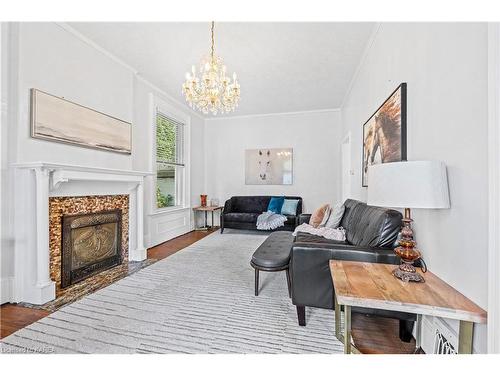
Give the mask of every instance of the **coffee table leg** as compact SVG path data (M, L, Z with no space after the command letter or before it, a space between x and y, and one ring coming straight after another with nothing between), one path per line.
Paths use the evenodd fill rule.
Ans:
M344 305L344 319L345 323L344 324L345 327L344 332L344 354L350 354L351 352L351 307L346 305Z
M463 321L461 319L459 327L458 350L458 354L472 354L473 327L473 322Z

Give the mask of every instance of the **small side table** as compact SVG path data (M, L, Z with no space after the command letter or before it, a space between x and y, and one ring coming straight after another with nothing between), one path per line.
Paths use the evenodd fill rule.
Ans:
M330 268L335 294L335 336L344 343L344 353L359 352L351 342L351 307L361 307L404 312L417 314L416 339L417 350L421 347L422 316L426 315L459 320L458 345L456 351L460 354L472 354L473 323L486 323L487 312L429 271L422 275L426 278L424 283L406 283L394 277L391 273L395 266L386 264L371 263L348 261L330 260ZM341 332L341 306L344 306L344 333ZM421 273L420 269L416 270Z
M223 206L198 206L193 208L194 213L199 212L204 212L204 226L202 227L197 228L196 225L196 219L195 222L195 230L207 230L212 227L213 227L214 221L214 212L223 208ZM211 226L208 226L207 219L207 213L211 211Z

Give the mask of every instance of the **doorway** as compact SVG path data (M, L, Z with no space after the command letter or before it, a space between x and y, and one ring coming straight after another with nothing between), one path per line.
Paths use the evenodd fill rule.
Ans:
M351 178L352 174L351 165L351 136L350 131L344 138L342 142L341 149L341 161L342 165L341 169L341 173L342 189L341 187L342 195L342 202L346 202L344 201L351 196Z

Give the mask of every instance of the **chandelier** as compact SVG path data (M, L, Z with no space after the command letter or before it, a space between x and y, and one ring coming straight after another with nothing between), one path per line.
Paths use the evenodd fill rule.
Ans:
M223 63L221 58L215 54L214 41L214 22L211 23L211 54L206 58L202 59L199 70L199 79L193 64L191 73L186 73L186 80L182 86L182 92L191 108L196 108L206 115L210 111L214 116L218 113L225 113L234 111L238 104L240 96L240 86L237 80L236 73L233 73L232 80L226 76L226 67Z

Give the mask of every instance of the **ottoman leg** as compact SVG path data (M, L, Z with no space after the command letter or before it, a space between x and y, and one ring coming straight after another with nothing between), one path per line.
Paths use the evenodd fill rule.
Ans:
M257 269L255 269L255 296L258 296L259 288L259 270Z
M289 269L287 267L286 272L287 283L289 296L291 299L291 282L289 273Z

